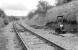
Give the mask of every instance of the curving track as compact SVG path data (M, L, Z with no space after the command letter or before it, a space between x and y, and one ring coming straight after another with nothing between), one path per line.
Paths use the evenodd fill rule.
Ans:
M53 43L42 37L27 29L23 26L18 24L13 24L13 28L15 33L16 33L17 36L20 41L23 48L23 50L65 50L65 49Z
M28 50L26 45L25 44L24 40L23 40L21 35L20 35L15 27L14 22L13 25L13 31L15 32L20 44L21 45L23 50Z

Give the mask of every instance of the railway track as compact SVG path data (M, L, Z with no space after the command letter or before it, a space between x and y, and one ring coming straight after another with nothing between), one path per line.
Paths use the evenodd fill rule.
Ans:
M19 42L22 47L23 50L28 50L26 45L25 44L25 43L21 36L17 31L13 22L13 30L16 34L17 39L18 37Z
M17 24L18 26L15 25L15 24L13 24L14 31L16 34L21 43L21 44L23 46L23 50L66 50L63 48L49 41L47 39L44 38L27 29L24 26ZM21 29L20 29L21 26ZM19 26L19 27L18 26ZM18 28L17 27L18 27Z

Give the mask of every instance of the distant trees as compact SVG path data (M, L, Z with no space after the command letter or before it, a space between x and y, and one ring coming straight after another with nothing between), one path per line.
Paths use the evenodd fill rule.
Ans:
M1 8L0 10L0 16L1 18L5 18L6 15L5 14L3 10Z
M4 19L6 16L3 10L1 8L0 11L0 28L4 27L5 23L4 25Z
M15 16L10 16L9 18L8 16L9 22L14 21L16 21L20 19Z
M29 11L28 18L28 19L32 19L35 14L35 13L31 11L30 13Z
M47 1L39 1L39 4L37 5L38 9L37 8L36 13L43 14L41 15L46 15L47 11L51 8L53 7L50 5L49 4Z
M57 0L57 7L59 5L63 5L63 4L71 2L73 0Z
M37 10L34 11L36 12L32 12L32 10L28 15L28 19L32 19L34 15L38 14L44 16L46 16L47 11L53 7L54 6L48 5L50 4L46 1L39 1L38 5L37 6Z

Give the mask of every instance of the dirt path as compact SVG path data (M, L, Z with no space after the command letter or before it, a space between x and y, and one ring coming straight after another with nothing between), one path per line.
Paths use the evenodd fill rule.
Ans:
M7 40L4 34L2 33L5 31L0 29L0 50L6 50Z
M4 28L4 31L5 29L4 34L8 40L7 45L6 46L7 50L22 50L20 45L19 44L18 39L17 39L15 34L12 30L12 23L11 23Z

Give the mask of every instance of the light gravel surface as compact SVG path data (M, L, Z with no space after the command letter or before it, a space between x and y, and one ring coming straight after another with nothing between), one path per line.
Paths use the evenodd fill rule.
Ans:
M4 32L5 31L0 29L0 50L8 50L6 49L7 41L7 40L4 34L3 35Z
M5 31L4 32L5 37L6 35L7 41L8 41L6 46L7 50L22 50L21 45L20 47L19 42L15 34L12 29L12 23L11 23L4 28ZM1 49L0 48L0 50L1 50Z
M25 43L25 44L29 50L55 50L55 47L51 46L51 44L46 43L46 41L38 37L27 31L23 32L18 32L20 36L21 34L21 37ZM19 29L23 29L17 24L16 27Z
M20 33L22 37L26 43L26 45L28 45L29 50L54 50L56 49L52 46L51 46L48 44L43 40L42 40L28 32L23 32L25 33Z
M38 29L34 29L25 24L25 22L22 22L20 21L21 24L28 29L37 34L45 38L46 39L47 39L52 42L60 46L61 47L62 47L68 50L78 50L78 36L74 36L69 34L70 35L66 35L66 34L62 36L66 36L64 37L58 36L51 34L47 34L50 32Z

